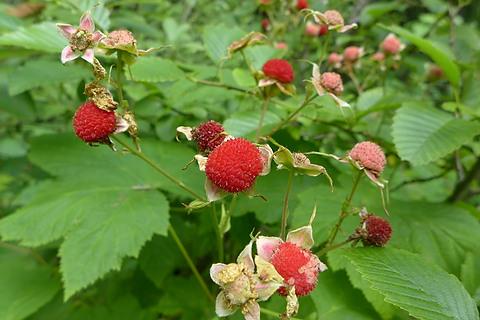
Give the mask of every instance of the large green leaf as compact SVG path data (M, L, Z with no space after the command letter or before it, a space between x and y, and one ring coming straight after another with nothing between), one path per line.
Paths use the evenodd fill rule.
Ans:
M26 27L22 27L15 31L1 35L0 38L0 45L13 46L20 47L28 49L54 53L57 52L60 58L60 53L67 44L67 40L60 35L55 24L50 22L46 22Z
M455 62L449 57L450 56L432 42L426 39L416 35L409 31L405 29L398 26L391 26L387 27L383 26L387 29L403 37L414 44L421 51L429 56L435 63L441 67L445 74L448 79L453 86L458 87L460 83L460 72L459 68Z
M236 27L228 27L224 25L219 25L215 26L206 26L202 35L203 40L206 52L213 62L218 63L227 56L227 48L233 41L238 40L245 34L240 28Z
M478 320L478 311L473 300L457 278L447 273L435 265L427 263L419 256L403 250L388 248L359 248L342 250L342 254L346 256L367 281L371 283L371 287L384 296L386 301L406 310L410 315L419 319L432 320L454 319L461 320Z
M154 57L141 57L134 64L130 66L130 72L126 72L129 76L131 71L131 80L145 82L161 82L178 80L183 78L184 74L172 61L160 58Z
M149 167L130 156L123 156L106 148L90 148L65 136L48 136L34 140L31 160L45 170L59 176L58 180L47 182L38 188L25 206L0 221L0 234L5 241L19 241L22 245L35 247L63 239L60 247L61 269L65 287L65 298L69 298L74 293L90 284L110 271L120 269L123 258L127 256L137 257L143 244L155 234L166 235L168 223L168 203L166 198L155 189L160 187L182 196L187 195L183 192L177 192L173 186ZM181 167L193 154L181 146L158 143L144 143L144 149L155 149L149 152L162 160L170 160L165 167L170 173L181 172ZM193 171L189 176L195 181L195 175ZM168 148L168 154L162 151Z
M406 105L398 110L394 118L392 133L395 145L401 158L410 162L414 165L421 165L438 159L446 155L455 150L464 144L469 143L475 135L480 134L480 123L476 121L468 121L456 118L448 114L430 107L421 107L417 105Z
M5 320L21 320L33 313L53 298L55 294L60 288L60 281L51 268L45 265L41 265L34 261L33 258L25 255L15 254L4 249L0 249L0 319Z
M15 95L37 87L53 85L70 81L77 81L89 77L90 71L80 65L75 65L75 64L64 66L59 61L55 62L43 60L36 60L25 63L25 65L13 71L9 74L9 91L10 95Z
M253 138L256 134L260 119L260 113L261 103L259 103L259 110L254 111L244 112L234 114L229 118L225 121L224 126L228 133L234 136L240 136L244 137ZM280 123L280 117L271 111L267 111L265 114L262 127L261 134L267 134L269 130L272 130L274 126Z

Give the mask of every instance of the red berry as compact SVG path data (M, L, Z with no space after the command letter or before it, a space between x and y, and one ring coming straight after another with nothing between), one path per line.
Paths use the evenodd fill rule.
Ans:
M217 122L211 120L201 124L193 130L192 135L192 139L197 143L198 147L201 152L210 152L220 145L224 141L225 137L224 130L223 126Z
M326 35L328 33L329 29L328 30L328 25L324 24L321 24L320 29L318 35L321 36Z
M277 80L282 83L291 83L294 79L294 75L293 68L287 60L281 59L271 59L266 62L263 66L263 71L265 75L269 77Z
M391 239L392 229L390 223L386 220L377 216L371 215L366 218L364 222L364 229L366 230L366 234L364 237L363 242L365 245L376 246L383 246Z
M356 161L365 168L373 171L377 176L383 171L386 164L386 158L384 153L380 146L372 142L366 141L358 143L353 147L349 153L349 155L352 159Z
M270 20L268 18L264 18L263 20L262 18L261 24L262 30L267 30L269 28L270 24Z
M240 138L236 138L225 142L212 151L208 158L206 165L206 174L209 180L216 186L228 192L235 193L244 191L252 187L257 177L262 172L262 161L260 153L256 146L244 139Z
M115 113L103 110L99 108L91 101L87 101L77 109L73 119L73 127L76 135L82 140L89 143L97 142L101 142L107 139L109 135L115 131L116 127L116 120Z
M283 242L276 250L272 256L271 262L277 271L284 279L286 285L295 287L295 292L297 296L303 296L308 294L316 287L318 274L319 275L321 263L317 256L312 253L311 251L303 249L296 245L290 242ZM281 287L278 292L283 295L287 295L289 290L285 287Z
M297 0L297 2L296 6L298 10L308 9L307 8L309 7L308 0Z

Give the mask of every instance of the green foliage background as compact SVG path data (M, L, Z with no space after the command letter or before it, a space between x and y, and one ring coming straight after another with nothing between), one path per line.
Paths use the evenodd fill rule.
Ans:
M196 125L208 119L220 120L231 135L254 138L262 101L239 91L252 89L257 85L239 55L228 61L223 60L228 45L250 31L259 31L262 15L256 0L191 0L173 1L149 0L73 1L43 0L43 9L19 19L10 10L22 1L8 1L0 5L0 320L32 319L215 319L214 304L206 297L169 232L169 224L174 227L212 293L217 289L208 278L208 269L217 259L215 228L208 207L188 214L183 205L193 198L132 154L85 146L72 132L71 119L77 107L84 101L83 86L92 78L85 63L78 61L62 67L58 55L67 42L57 32L54 22L76 23L82 12L91 8L98 28L104 31L126 28L134 32L140 48L168 46L140 59L126 71L125 94L138 120L142 148L146 155L198 193L203 194L204 175L193 166L182 170L196 152L192 144L175 142L175 127L182 125ZM477 319L480 302L480 94L480 51L480 2L435 0L407 1L309 1L317 10L336 9L360 27L355 31L331 36L329 51L342 52L347 45L363 46L367 53L358 72L359 80L374 72L363 92L357 94L354 84L344 74L345 98L356 112L343 114L328 97L319 98L273 138L294 151L318 151L344 155L357 141L374 140L385 149L389 162L383 177L390 182L390 218L394 231L392 240L385 249L359 248L335 250L324 257L330 269L320 275L317 289L308 297L301 298L300 319ZM319 62L326 39L305 37L302 17L296 13L296 23L288 24L287 29L271 35L267 44L246 49L246 57L257 70L271 57L287 58L295 65L297 93L293 98L277 97L272 102L265 118L263 133L267 133L298 106L306 93L304 79L310 79L311 67L305 60ZM312 161L325 166L335 181L333 194L325 177L295 176L290 205L290 228L306 225L315 202L319 211L313 225L316 245L325 243L351 185L352 170L331 160L312 156ZM288 173L274 170L268 176L259 178L255 189L269 200L240 196L225 241L226 261L233 261L249 239L252 228L266 235L277 235ZM384 73L369 58L389 32L396 33L407 46L397 68ZM353 201L355 207L367 206L370 211L384 216L379 191L364 178ZM284 301L277 295L264 306L279 313L284 309ZM432 80L427 73L432 62L443 68L444 77ZM349 217L339 236L347 237L358 222L358 218ZM234 90L195 83L192 79L219 82L242 90ZM115 56L98 56L107 67L115 63ZM288 50L275 49L273 42L286 41ZM286 18L282 10L274 13L279 22ZM275 0L273 5L280 8L290 1ZM277 318L263 313L262 319Z

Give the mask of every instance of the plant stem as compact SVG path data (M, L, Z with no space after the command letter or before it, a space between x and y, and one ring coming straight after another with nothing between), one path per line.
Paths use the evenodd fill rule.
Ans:
M223 236L220 231L219 226L219 221L217 216L217 212L215 203L212 203L212 208L211 213L212 221L214 225L214 229L216 236L218 254L218 258L219 262L223 262L224 258L224 253Z
M172 225L170 224L168 229L173 239L177 245L183 256L187 262L191 270L194 274L197 280L207 296L211 301L215 300L213 296L209 290L206 284L192 260L188 252L181 241Z
M267 136L271 136L280 129L291 120L300 112L312 101L317 97L316 93L309 98L308 99L306 98L300 106L285 119L273 129L269 132Z
M128 150L134 155L141 159L162 175L195 198L199 200L206 201L203 197L188 187L181 181L176 178L163 169L152 160L142 153L133 148L124 142L120 139L116 137L111 138L120 144Z
M292 169L289 173L287 185L287 189L284 198L284 202L282 210L281 227L280 238L285 239L286 235L286 231L288 216L288 205L289 197L292 185L293 175L293 171Z
M266 97L263 102L262 107L261 113L256 135L256 136L255 140L258 144L261 133L261 131L263 124L266 112L267 112L268 108L269 101L269 97Z
M275 317L280 318L282 314L281 313L270 310L268 309L262 308L261 307L260 312L266 315L269 315ZM293 317L288 318L291 320L301 320L301 319Z
M206 80L202 80L191 77L186 77L193 82L210 86L215 87L224 88L224 89L236 91L251 95L255 95L255 93L247 90L219 82L215 82Z
M322 257L324 255L328 252L334 250L343 246L356 239L354 238L349 238L344 241L333 245L327 246L318 251L317 255L318 257Z
M124 102L123 87L122 75L123 69L123 63L121 55L118 51L117 53L116 70L116 84L118 96L121 108L125 108L126 109Z
M332 230L326 245L325 247L327 248L331 246L334 241L343 222L348 215L350 205L360 180L362 176L363 171L359 170L358 171L356 175L355 175L352 187L352 190L343 203L342 206L339 218L336 224Z

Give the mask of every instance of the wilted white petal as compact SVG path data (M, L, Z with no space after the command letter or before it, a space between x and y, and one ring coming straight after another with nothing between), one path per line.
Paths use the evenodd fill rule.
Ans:
M309 225L290 231L287 235L286 241L291 242L305 249L310 249L314 244L313 233L311 225Z
M210 269L210 276L213 282L214 282L218 285L221 285L221 283L218 278L218 274L226 267L226 264L220 263L215 263L217 264L213 264Z
M70 40L72 36L77 30L76 28L69 24L57 23L56 25L64 37L68 40Z
M261 157L263 166L261 171L260 176L263 176L268 175L271 169L271 162L273 155L273 151L271 147L267 144L263 145L261 145L257 147L260 152Z
M61 62L64 64L69 61L71 61L79 57L80 55L80 53L75 53L69 45L62 50L61 57Z
M256 301L252 300L247 303L247 305L243 308L242 312L245 318L245 320L260 320L260 307L258 303Z
M95 31L92 35L93 38L92 38L95 43L97 43L103 39L106 38L106 35L99 31Z
M116 129L114 132L114 134L116 134L124 132L128 130L129 128L129 124L124 118L120 116L116 116Z
M248 271L254 272L255 267L253 258L252 253L252 249L253 241L250 241L245 247L239 255L237 259L237 263L239 264L243 264Z
M194 156L194 159L197 161L199 168L200 171L204 172L206 168L206 165L208 158L202 155L198 154Z
M346 102L342 100L332 93L328 93L339 107L341 107L350 108L351 106Z
M276 83L277 83L277 81L273 79L261 79L258 84L258 87L264 87L272 85Z
M328 268L323 262L319 261L320 262L319 265L319 271L322 272L326 271Z
M260 257L267 261L270 261L272 256L275 251L283 241L281 238L275 237L270 237L260 236L256 241L257 253Z
M337 30L338 32L343 33L349 31L349 30L357 28L358 25L356 23L352 23L354 24L345 25L340 28Z
M217 296L216 301L215 311L216 313L219 317L224 317L228 316L232 314L236 311L236 308L229 304L227 299L226 299L225 295L222 290Z
M212 202L215 201L216 201L224 197L225 193L219 188L214 185L208 178L206 178L204 186L208 201Z
M80 19L79 27L84 30L89 31L87 32L93 33L95 29L95 27L94 22L89 12L85 12Z
M93 65L94 63L94 49L92 48L88 48L90 49L86 49L82 56L82 60L83 59Z
M178 126L176 130L178 134L179 133L183 134L186 137L188 141L191 141L193 136L192 137L193 128L185 126L180 126L179 128Z

